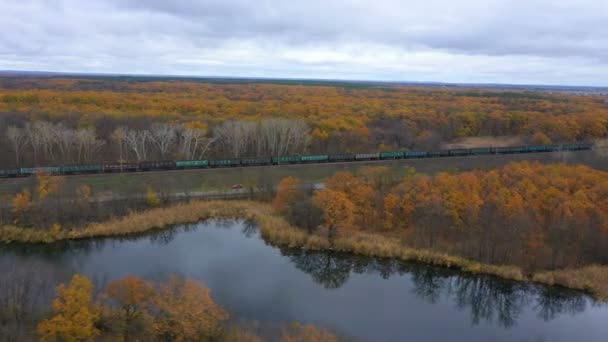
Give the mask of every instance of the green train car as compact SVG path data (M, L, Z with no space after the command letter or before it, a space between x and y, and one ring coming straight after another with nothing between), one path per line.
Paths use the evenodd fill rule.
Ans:
M406 152L398 151L393 151L389 152L380 152L380 159L396 159L403 158L405 153Z
M272 163L275 164L293 164L300 163L303 157L299 156L295 156L291 155L293 156L282 156L272 157Z
M328 155L303 155L305 156L301 156L301 161L305 163L312 163L325 162L329 160L329 159Z
M68 174L91 173L97 173L102 171L102 165L98 164L93 164L89 165L68 165L60 166L59 169L59 173L64 174Z
M209 161L207 160L179 160L175 162L175 167L179 169L192 169L208 167L209 165Z

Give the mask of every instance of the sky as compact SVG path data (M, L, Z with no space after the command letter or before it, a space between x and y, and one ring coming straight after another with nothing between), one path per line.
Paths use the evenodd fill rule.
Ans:
M307 0L303 1L273 0L0 0L0 70L22 70L67 72L326 79L400 81L608 86L608 0Z

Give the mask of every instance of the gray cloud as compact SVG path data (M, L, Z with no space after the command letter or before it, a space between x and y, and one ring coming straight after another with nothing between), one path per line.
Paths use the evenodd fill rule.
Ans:
M181 0L88 0L5 0L0 16L0 69L27 69L65 71L290 77L351 78L410 80L608 85L608 3L595 0L474 0L462 1L440 0L410 1L398 0L352 1L309 0L305 1L235 0L209 1Z

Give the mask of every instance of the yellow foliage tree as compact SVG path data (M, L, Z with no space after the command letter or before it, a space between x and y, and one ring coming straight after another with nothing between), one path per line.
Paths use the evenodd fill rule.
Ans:
M38 186L38 199L43 200L51 194L58 191L59 188L64 178L56 176L51 176L47 174L37 174Z
M148 206L152 207L156 207L160 205L161 201L157 193L151 187L147 187L146 194L146 202Z
M160 286L155 299L155 308L158 312L153 327L156 333L165 338L176 341L186 341L199 340L215 336L221 332L222 322L229 318L228 313L213 301L210 289L203 284L193 279L184 279L173 275L166 283Z
M59 285L57 289L57 296L54 300L52 305L54 314L52 318L44 320L38 325L38 331L43 341L54 341L59 340L71 342L74 341L84 341L91 340L101 332L94 326L100 315L98 308L93 304L92 299L94 286L90 280L86 277L81 275L75 274L67 287L63 284Z
M15 195L13 199L13 212L17 215L19 215L25 212L31 207L32 203L31 196L31 192L28 190L23 190Z

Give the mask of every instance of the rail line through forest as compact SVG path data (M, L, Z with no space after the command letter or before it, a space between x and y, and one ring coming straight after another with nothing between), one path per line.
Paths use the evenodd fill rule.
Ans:
M447 149L427 151L399 151L353 154L349 153L318 155L285 155L272 157L239 158L204 160L159 161L146 161L134 163L115 163L53 166L41 167L28 167L0 169L0 178L26 177L38 174L59 175L70 176L74 175L126 173L183 170L249 167L299 165L348 163L416 159L461 157L492 155L500 155L563 152L572 152L590 150L594 147L592 143L578 143L564 145L536 145L512 147L483 147L463 149Z

